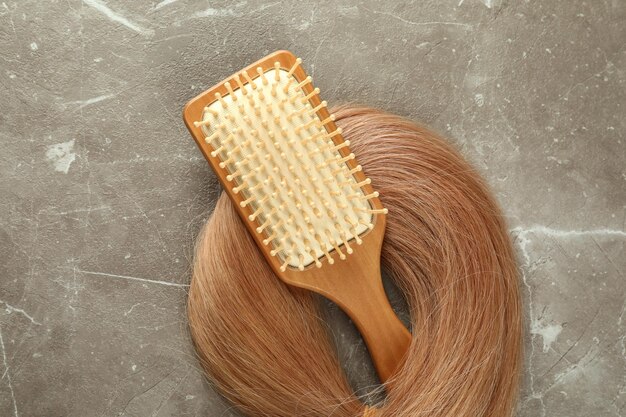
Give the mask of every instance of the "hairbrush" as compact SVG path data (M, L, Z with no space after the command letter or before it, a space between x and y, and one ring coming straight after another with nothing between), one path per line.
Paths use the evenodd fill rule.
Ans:
M349 147L327 106L300 64L301 60L287 51L278 51L249 66L191 100L185 107L183 117L190 132L229 196L242 220L276 275L287 284L307 289L323 295L341 307L353 321L363 337L380 379L385 382L398 367L411 342L411 335L394 313L383 288L380 269L380 254L385 228L387 212Z

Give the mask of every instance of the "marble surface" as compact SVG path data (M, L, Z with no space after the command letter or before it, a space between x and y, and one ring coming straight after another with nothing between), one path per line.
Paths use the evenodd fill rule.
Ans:
M447 135L487 178L505 211L518 253L527 320L525 374L518 416L621 416L626 414L625 244L626 240L626 2L622 0L574 1L508 1L500 0L277 2L70 0L62 1L6 0L0 3L0 260L0 416L237 416L203 379L186 330L185 299L194 237L211 210L220 188L181 122L181 108L188 99L266 53L285 48L299 54L329 103L356 102L379 107L428 124ZM363 392L373 377L362 346L346 319L334 306L327 306L342 358L356 387Z

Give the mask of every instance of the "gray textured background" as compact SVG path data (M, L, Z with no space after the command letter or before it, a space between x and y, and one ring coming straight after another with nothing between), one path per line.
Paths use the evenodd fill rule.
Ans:
M193 240L220 190L180 119L183 103L243 66L283 47L301 56L326 100L334 104L350 101L379 107L431 125L451 139L488 179L504 209L518 251L527 317L526 370L519 416L621 416L626 414L626 319L625 314L626 126L626 1L509 1L487 0L414 1L267 2L74 0L61 1L7 0L0 4L0 219L0 416L181 416L236 415L202 378L186 331L185 302ZM372 382L363 347L340 313L329 307L342 358L357 388Z

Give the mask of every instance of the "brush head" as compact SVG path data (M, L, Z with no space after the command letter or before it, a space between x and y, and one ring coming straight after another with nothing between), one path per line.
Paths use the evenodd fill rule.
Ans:
M374 227L376 215L387 213L378 200L378 193L371 189L370 180L363 175L361 166L356 163L354 154L349 151L349 141L344 141L340 129L334 125L335 117L327 112L327 103L319 98L319 89L313 88L311 80L300 66L301 61L289 54L286 59L271 61L271 57L233 76L203 96L205 102L196 120L186 120L193 134L199 131L206 147L201 146L238 208L242 217L268 259L276 259L280 271L291 269L303 270L309 266L323 267L324 261L332 265L338 257L341 261L354 251L352 243L361 244L363 236Z

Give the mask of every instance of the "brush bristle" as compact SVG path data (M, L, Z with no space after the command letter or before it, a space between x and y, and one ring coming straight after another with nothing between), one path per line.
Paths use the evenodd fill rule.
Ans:
M379 196L377 192L365 196L361 188L368 180L359 183L354 176L362 167L350 168L345 162L354 159L354 154L339 151L349 145L349 141L336 143L332 139L342 134L340 129L330 131L327 126L334 121L334 115L321 120L318 115L319 110L327 105L325 101L314 107L309 100L320 92L305 86L311 83L310 76L299 82L293 75L300 62L299 58L289 71L282 69L277 61L273 69L265 71L259 67L254 73L242 72L225 84L227 95L216 94L215 101L205 108L202 120L196 122L206 136L206 140L214 150L211 155L220 159L219 166L227 171L227 178L234 192L242 195L241 207L250 206L252 211L247 220L253 223L269 253L280 258L282 271L289 267L303 269L312 263L321 268L320 259L324 257L332 264L335 253L341 260L352 252L351 241L361 244L360 235L373 226L373 214L386 213L386 209L374 210L368 200Z

